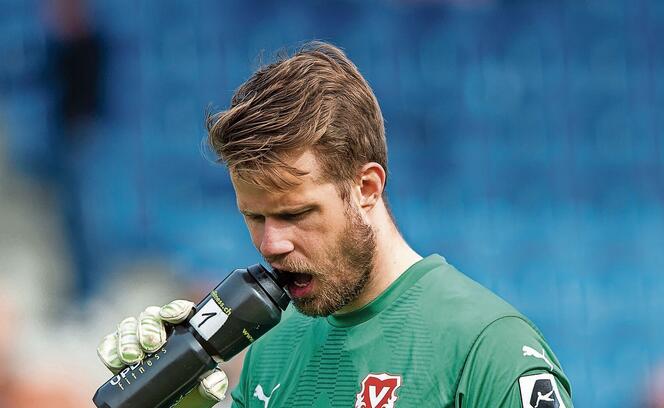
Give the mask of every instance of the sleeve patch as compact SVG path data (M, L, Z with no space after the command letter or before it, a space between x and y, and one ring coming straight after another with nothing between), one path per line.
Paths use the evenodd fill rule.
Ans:
M523 408L566 408L559 392L557 382L552 374L548 373L525 376L519 377L519 383Z

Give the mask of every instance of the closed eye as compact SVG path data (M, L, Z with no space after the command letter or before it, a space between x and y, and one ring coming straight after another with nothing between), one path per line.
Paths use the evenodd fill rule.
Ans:
M307 210L295 213L282 213L277 216L279 218L283 220L290 221L300 220L312 210L308 209Z
M244 216L245 220L250 221L256 223L261 223L265 222L266 218L273 218L278 220L287 221L296 221L300 220L304 218L311 213L318 209L315 206L305 208L296 210L292 212L287 212L287 211L275 213L264 215L241 210L242 215Z
M264 216L257 214L243 214L245 218L253 222L263 222L264 220Z

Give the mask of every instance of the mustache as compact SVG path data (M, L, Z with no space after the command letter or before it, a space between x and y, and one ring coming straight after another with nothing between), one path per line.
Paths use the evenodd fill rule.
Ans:
M295 258L285 259L287 258L271 258L264 258L270 264L278 264L281 268L274 268L280 272L293 273L304 273L309 274L313 276L319 275L319 273L315 270L312 265L305 261Z

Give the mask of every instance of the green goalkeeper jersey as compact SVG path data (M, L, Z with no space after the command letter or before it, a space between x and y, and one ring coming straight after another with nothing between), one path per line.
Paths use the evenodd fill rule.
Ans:
M232 394L234 408L367 408L482 407L571 408L570 385L553 353L536 327L510 305L451 266L440 255L432 255L413 265L372 302L353 312L321 318L311 318L289 309L281 323L251 346L246 356L240 382Z

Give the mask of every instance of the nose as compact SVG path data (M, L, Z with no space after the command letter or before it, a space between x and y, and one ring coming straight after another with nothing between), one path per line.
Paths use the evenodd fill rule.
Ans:
M294 249L294 244L288 237L288 227L284 225L280 225L277 221L267 218L264 225L263 232L260 242L259 250L263 256L268 259L285 255L293 251Z

